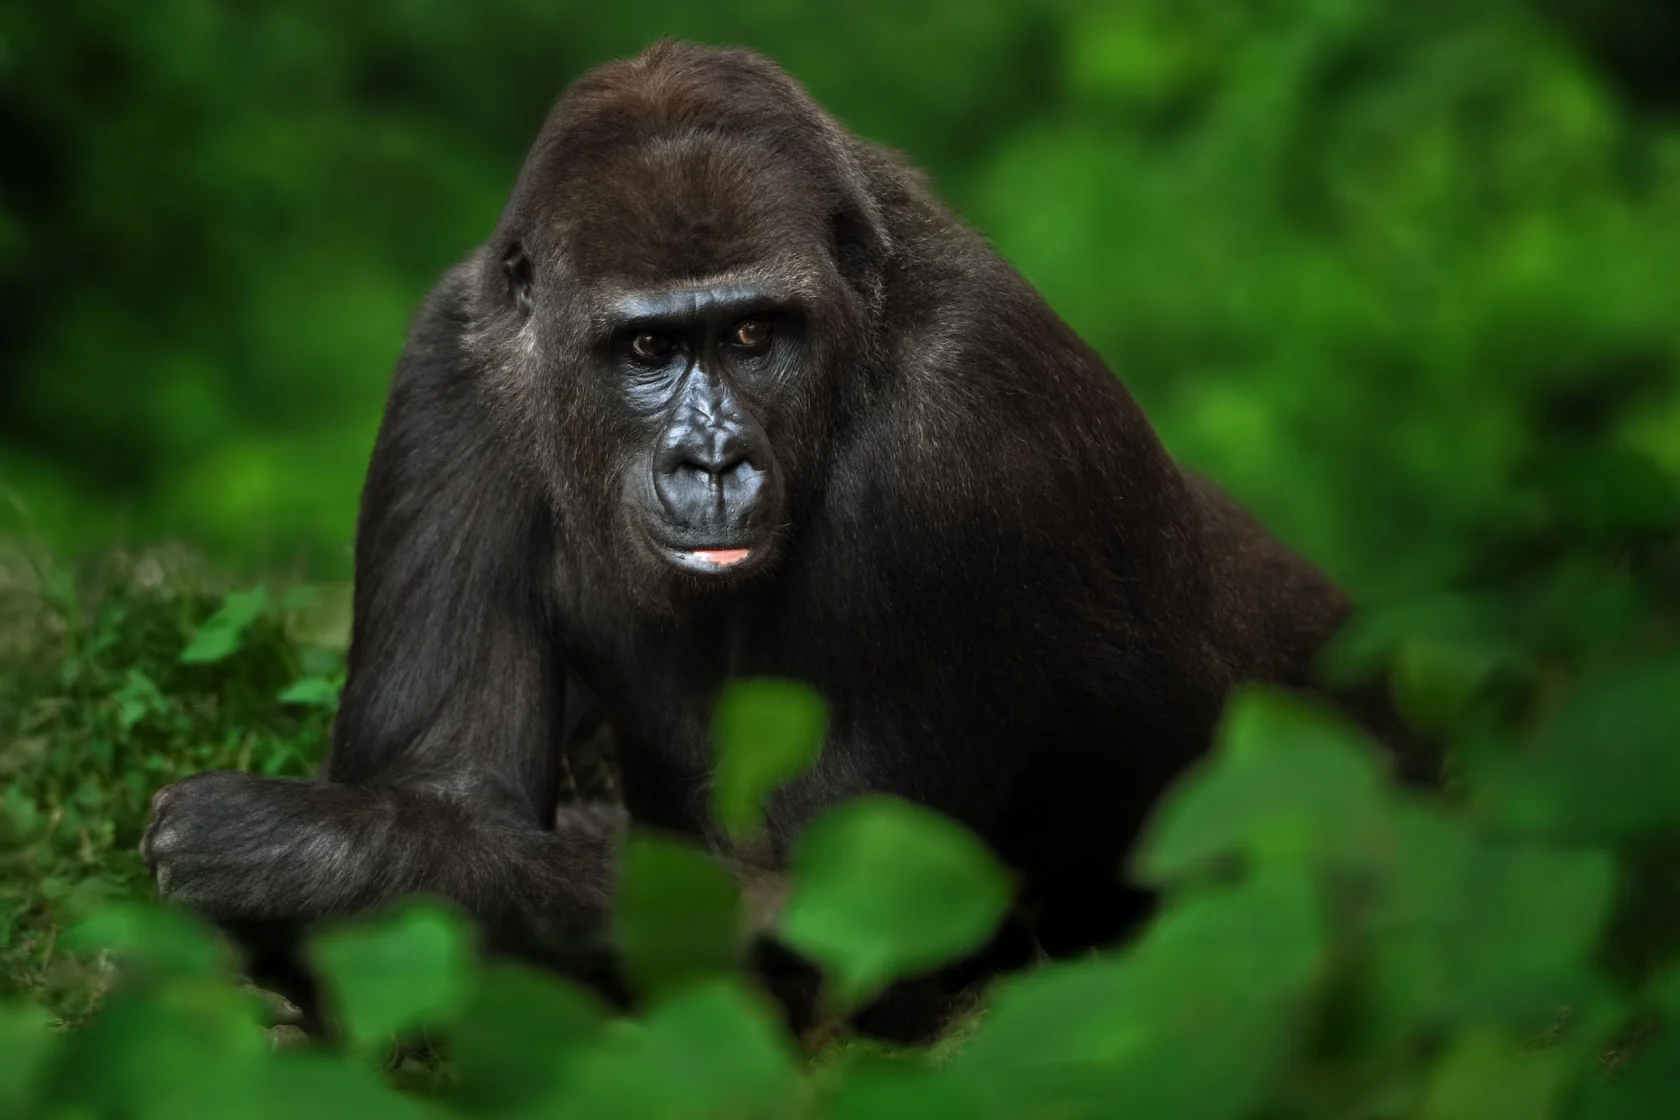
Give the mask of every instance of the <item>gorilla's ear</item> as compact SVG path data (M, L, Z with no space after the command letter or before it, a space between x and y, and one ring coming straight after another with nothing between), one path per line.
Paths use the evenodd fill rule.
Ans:
M502 262L503 273L507 287L507 296L522 315L528 315L532 307L531 289L532 285L532 269L530 261L521 243L514 241L504 254Z
M864 208L848 204L837 210L830 218L830 235L837 264L843 278L862 294L872 294L878 272L887 252L886 238L879 225Z
M813 112L825 136L827 155L838 174L838 194L829 218L829 238L837 266L844 280L872 310L878 309L883 296L884 268L893 248L881 205L871 176L850 142L835 123L813 105Z

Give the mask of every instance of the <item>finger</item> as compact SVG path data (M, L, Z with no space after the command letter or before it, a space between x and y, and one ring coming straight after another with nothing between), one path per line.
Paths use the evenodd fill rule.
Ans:
M154 818L142 836L141 845L141 854L146 863L155 870L159 862L168 858L179 846L181 831L179 825L168 818Z
M155 849L155 834L158 827L158 820L154 817L143 832L138 848L143 859L149 868L155 869L156 854Z

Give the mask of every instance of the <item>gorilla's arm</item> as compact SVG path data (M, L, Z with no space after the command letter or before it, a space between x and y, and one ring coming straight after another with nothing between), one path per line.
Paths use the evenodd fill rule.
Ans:
M549 524L534 489L497 439L462 343L463 324L446 281L423 313L397 371L364 493L357 540L354 622L348 678L324 781L268 779L226 772L201 775L163 790L144 847L165 895L224 921L299 920L360 910L404 893L429 892L458 902L482 921L493 939L542 942L597 923L605 908L619 815L608 807L568 809L555 829L563 672L549 629L540 580L550 576Z

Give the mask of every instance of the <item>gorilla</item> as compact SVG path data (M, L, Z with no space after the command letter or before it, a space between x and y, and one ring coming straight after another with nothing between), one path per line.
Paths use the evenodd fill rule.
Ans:
M584 75L558 99L528 154L494 233L428 294L396 368L359 508L349 675L321 780L206 772L160 790L142 847L160 892L250 939L421 892L454 901L474 917L490 947L591 973L611 899L618 841L629 821L692 836L734 858L708 811L712 706L728 678L760 674L805 681L828 700L831 722L817 763L767 805L766 857L773 868L813 814L861 792L897 794L970 827L1017 873L1034 944L1057 955L1117 938L1137 908L1117 869L1155 797L1205 748L1232 685L1251 679L1309 692L1315 654L1351 609L1342 591L1205 480L1177 466L1122 383L1009 264L946 208L901 156L849 134L773 62L748 51L665 42ZM623 805L561 804L563 751L588 702L612 725Z

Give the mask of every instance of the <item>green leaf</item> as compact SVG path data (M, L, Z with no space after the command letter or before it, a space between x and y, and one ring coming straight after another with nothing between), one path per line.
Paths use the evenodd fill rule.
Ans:
M554 977L510 963L498 962L486 966L453 1035L451 1051L459 1077L452 1097L475 1115L496 1115L517 1110L563 1087L578 1048L599 1038L607 1022L607 1011L594 997Z
M764 678L729 682L718 701L713 720L716 766L713 797L717 819L732 837L744 837L761 829L763 804L774 789L805 771L817 759L827 728L827 711L821 696L808 687L793 681Z
M1491 661L1518 652L1508 635L1508 624L1498 603L1490 597L1452 593L1439 593L1363 607L1352 615L1319 654L1318 660L1330 682L1342 684L1375 677L1387 671L1408 645L1419 643L1432 647L1459 650Z
M833 987L829 994L844 1006L854 1006L897 978L929 970L983 946L1012 902L1010 875L984 845L958 824L930 810L891 797L873 796L848 801L816 818L798 838L791 857L793 884L776 922L779 937L823 967Z
M989 1012L968 1046L952 1060L951 1069L995 1115L1190 1117L1207 1120L1246 1116L1266 1095L1303 1041L1302 1017L1324 972L1329 946L1312 886L1305 876L1274 872L1233 888L1207 889L1182 898L1161 913L1129 954L1047 967L1000 983Z
M1228 858L1243 855L1260 862L1305 863L1318 866L1355 859L1369 847L1383 822L1384 774L1375 752L1356 732L1317 707L1279 693L1247 688L1233 696L1215 752L1185 775L1165 797L1151 819L1133 859L1135 874L1145 883L1164 884L1194 876Z
M1443 1024L1502 1023L1521 1029L1561 1007L1595 995L1586 964L1606 924L1615 890L1615 867L1607 853L1566 851L1485 841L1472 834L1465 825L1423 805L1407 805L1395 814L1391 873L1371 912L1377 1005L1385 1027L1396 1034Z
M44 1009L26 1004L0 1004L0 1116L23 1116L34 1089L60 1046L60 1037L50 1030L51 1017Z
M122 902L97 912L63 936L63 947L78 953L110 952L127 971L152 977L206 977L224 974L231 962L226 949L196 915L179 908Z
M798 1106L804 1094L797 1061L774 1013L760 999L731 982L717 981L693 988L654 1008L643 1024L623 1024L623 1029L572 1056L567 1086L527 1115L588 1117L592 1120L639 1120L666 1117L779 1120L801 1114Z
M431 903L412 903L376 921L362 923L320 935L309 946L309 958L322 975L350 1041L359 1048L371 1047L417 1027L450 1023L464 1007L471 993L472 946L465 923L454 913Z
M1451 734L1493 683L1514 677L1525 662L1511 650L1492 646L1461 645L1411 638L1400 645L1392 665L1391 690L1397 710L1409 726L1427 734L1445 737Z
M1476 802L1502 826L1556 839L1617 840L1680 825L1680 658L1666 658L1589 683L1551 715L1532 741L1515 749L1481 752L1465 760L1466 778Z
M151 678L137 668L130 668L121 687L111 696L117 704L119 725L126 731L131 729L148 714L166 712L168 704Z
M296 681L279 694L278 699L281 703L291 703L330 709L336 708L339 702L341 682L322 677L305 677Z
M228 594L219 610L203 623L193 638L179 656L182 663L210 663L220 661L238 651L244 631L266 611L268 602L266 591L261 585L247 591L236 591Z
M1475 1029L1461 1037L1433 1071L1419 1120L1486 1120L1493 1117L1547 1117L1557 1115L1561 1095L1568 1085L1580 1055L1566 1046L1540 1051L1496 1032Z
M332 1060L321 1054L286 1051L259 1066L242 1109L230 1112L215 1108L179 1112L176 1116L235 1116L242 1120L366 1120L439 1120L440 1112L390 1089L370 1070L353 1063Z
M108 999L91 1025L65 1038L61 1055L41 1088L46 1098L64 1114L155 1117L199 1115L247 1115L258 1100L254 1079L259 1065L271 1053L259 999L219 978L193 977L120 993Z
M972 1092L966 1082L932 1070L901 1063L897 1067L875 1065L850 1073L834 1097L827 1115L830 1120L965 1120L990 1114Z
M740 890L721 864L708 852L689 843L635 829L626 840L620 872L620 884L615 903L615 942L633 979L644 995L655 995L710 975L734 972L742 942L742 899Z

